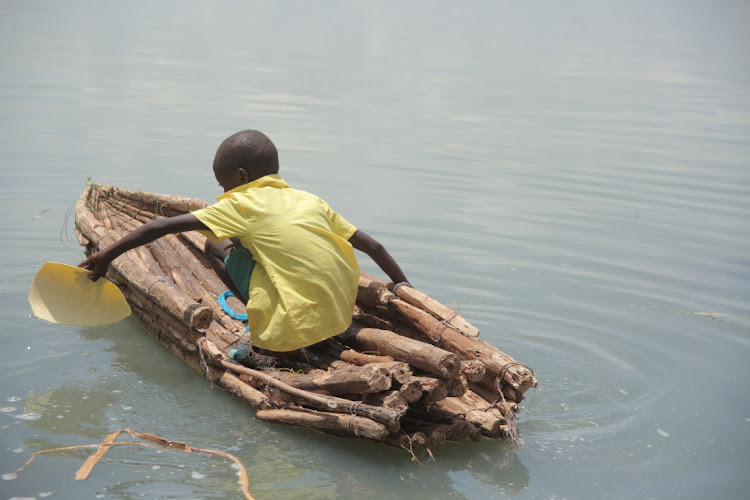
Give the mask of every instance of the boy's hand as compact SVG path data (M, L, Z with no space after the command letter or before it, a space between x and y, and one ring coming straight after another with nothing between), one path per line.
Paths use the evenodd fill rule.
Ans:
M92 272L88 276L91 280L96 281L100 278L106 275L111 260L106 255L104 251L100 251L93 254L86 260L78 265L78 267L86 269Z

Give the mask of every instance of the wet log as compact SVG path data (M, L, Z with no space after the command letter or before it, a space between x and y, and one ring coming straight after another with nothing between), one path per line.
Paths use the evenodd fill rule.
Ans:
M468 421L475 425L483 435L493 438L498 438L503 436L507 422L505 418L499 410L488 404L483 407L479 407L472 404L459 398L449 397L434 404L438 408L456 414L461 414Z
M519 410L518 404L514 401L507 400L503 400L497 392L475 383L470 383L469 386L470 393L474 393L483 400L490 404L494 403L494 406L499 409L503 416L509 417L507 415L517 413Z
M509 356L493 346L479 339L466 337L452 327L439 321L429 314L399 299L391 301L392 306L403 319L422 332L432 341L446 350L454 353L464 360L482 359L486 366L486 373L482 383L487 385L503 371L503 383L511 386L514 390L523 393L526 389L536 386L537 382L530 370Z
M422 432L407 433L403 432L389 434L383 442L386 444L391 446L408 450L412 450L418 447L424 446L426 442L426 435Z
M240 380L237 376L228 371L209 366L207 375L212 382L240 398L254 408L261 410L266 410L274 408L269 399L266 395Z
M399 422L402 412L395 410L351 401L333 396L321 395L293 387L271 376L264 372L245 367L233 361L227 360L211 341L202 342L203 350L212 355L212 359L220 359L217 365L235 373L247 375L255 384L259 381L265 384L274 395L282 397L284 400L313 408L318 410L339 413L349 413L370 418L386 425L391 432L397 432L399 428Z
M241 338L239 331L233 331L223 328L216 330L211 330L212 335L208 335L211 324L208 329L192 329L153 302L148 296L135 289L124 286L120 289L131 306L139 307L156 317L159 325L169 326L171 334L177 339L188 338L190 341L190 349L194 350L198 340L204 335L208 336L213 340L225 345L235 343Z
M468 438L476 441L481 438L481 433L477 427L472 424L462 415L457 415L451 412L440 409L432 405L429 409L416 407L410 407L407 412L406 416L402 418L402 423L404 428L407 432L420 425L428 425L439 426L445 433L446 439L460 441Z
M403 425L407 434L421 434L425 436L424 445L425 447L429 448L441 445L447 440L447 431L450 425L430 424L416 419L404 418L402 422Z
M391 331L365 328L360 325L353 324L347 331L337 337L342 343L353 346L358 350L370 351L389 356L396 360L406 362L415 367L443 378L449 378L457 375L460 368L460 362L455 355L444 350L431 345L402 337Z
M341 436L367 438L380 441L385 439L389 434L387 427L382 424L360 416L335 414L302 409L287 410L276 409L272 410L261 410L256 413L256 418L261 421L280 424L302 426Z

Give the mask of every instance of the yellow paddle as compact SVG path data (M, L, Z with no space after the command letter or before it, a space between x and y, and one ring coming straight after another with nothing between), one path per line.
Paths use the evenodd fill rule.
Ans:
M112 323L123 319L130 315L130 309L126 300L117 286L103 278L95 282L88 278L89 271L73 266L47 261L38 272L31 286L28 299L35 317L54 323L78 326L97 326Z

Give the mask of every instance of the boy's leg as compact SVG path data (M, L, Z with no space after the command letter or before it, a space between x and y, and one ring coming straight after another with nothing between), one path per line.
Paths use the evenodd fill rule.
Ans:
M234 248L236 248L241 245L236 238L231 238L217 243L207 238L204 250L204 254L212 268L227 287L234 295L238 299L244 303L247 303L244 297L247 292L241 293L227 271L224 260Z
M231 292L240 300L245 303L244 294L239 291L236 284L227 270L226 259L235 248L241 247L240 243L235 237L218 243L207 238L204 249L204 253L211 266ZM297 350L286 352L278 352L254 347L255 351L266 356L283 359L296 358L299 354L301 350Z

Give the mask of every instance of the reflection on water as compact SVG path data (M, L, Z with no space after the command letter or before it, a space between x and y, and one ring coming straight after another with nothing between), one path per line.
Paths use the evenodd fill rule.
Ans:
M98 441L114 429L127 427L238 455L251 473L251 490L260 498L453 497L743 497L750 411L748 390L750 239L744 228L750 215L750 60L745 53L750 15L745 2L630 2L618 5L580 0L561 7L492 2L449 4L335 2L328 10L304 3L213 6L190 2L124 5L80 2L0 3L0 162L1 244L0 311L3 315L0 404L1 474L12 473L33 450ZM486 442L443 446L415 461L404 451L255 422L250 411L164 351L133 318L104 328L67 328L33 320L25 303L29 284L43 261L81 262L81 250L65 240L66 214L89 176L110 184L212 200L218 193L210 167L215 147L230 133L249 127L263 129L278 144L284 177L294 186L317 193L359 227L384 242L417 285L445 303L455 302L488 340L534 368L541 384L520 420L524 446ZM17 478L1 482L6 496L110 497L231 497L237 493L234 472L221 462L118 448L85 483L67 481L87 453L42 458ZM378 272L363 258L363 270Z

